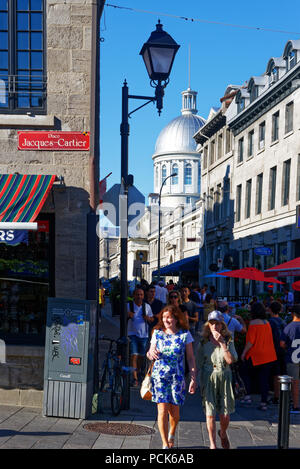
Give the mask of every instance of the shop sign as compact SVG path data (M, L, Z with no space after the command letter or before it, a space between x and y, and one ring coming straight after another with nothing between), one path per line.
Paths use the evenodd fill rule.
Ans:
M254 249L255 254L258 255L272 255L272 248L266 247L258 247Z
M24 243L28 244L28 231L26 230L0 230L0 243L3 243L15 246L23 242Z
M31 150L38 151L36 150L57 151L88 151L90 148L90 137L89 132L80 132L58 131L18 131L18 150Z
M39 220L37 221L38 227L38 232L45 232L49 233L49 222L48 220L42 221L43 220Z

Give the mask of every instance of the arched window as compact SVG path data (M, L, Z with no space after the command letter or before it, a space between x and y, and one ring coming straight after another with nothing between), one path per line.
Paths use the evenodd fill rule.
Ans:
M165 164L164 166L163 164L161 174L162 178L162 182L163 184L163 180L167 177L167 169Z
M289 54L288 52L287 62L288 70L291 70L296 64L296 54L294 50L290 49Z
M192 168L191 164L187 163L184 168L184 184L187 185L191 185L192 183Z
M178 166L177 164L173 164L172 167L172 174L176 173L176 176L172 177L172 181L171 179L172 185L177 185L178 183Z
M155 172L155 186L158 187L159 181L159 170L157 166L156 165Z

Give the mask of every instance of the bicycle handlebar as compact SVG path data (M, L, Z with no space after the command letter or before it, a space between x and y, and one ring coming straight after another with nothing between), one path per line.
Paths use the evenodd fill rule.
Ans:
M113 339L108 337L104 335L100 335L99 338L100 340L109 341L109 342L118 344L122 345L126 345L127 343L127 339L126 337L122 337L118 339Z

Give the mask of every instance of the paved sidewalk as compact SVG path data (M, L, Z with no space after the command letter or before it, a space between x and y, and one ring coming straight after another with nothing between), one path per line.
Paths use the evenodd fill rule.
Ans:
M140 398L138 389L131 388L131 401L130 410L124 411L117 417L113 417L108 409L104 409L104 413L91 416L87 421L49 417L43 417L40 409L10 406L0 406L0 449L103 449L107 450L120 449L161 449L161 443L156 420L156 406L150 402L145 402ZM264 412L257 410L258 396L254 396L254 402L251 407L243 407L237 403L235 412L232 416L228 434L232 448L245 449L272 449L277 448L278 410L275 406ZM179 449L205 449L209 448L209 443L204 414L201 407L199 391L194 396L188 395L186 402L181 411L181 419L177 432L175 445ZM155 430L155 434L143 436L111 436L84 430L84 424L92 422L115 422L130 423L150 427ZM118 337L119 317L111 317L108 305L103 313L100 333ZM290 436L289 444L290 448L300 448L300 415L291 415ZM221 447L219 440L217 445Z

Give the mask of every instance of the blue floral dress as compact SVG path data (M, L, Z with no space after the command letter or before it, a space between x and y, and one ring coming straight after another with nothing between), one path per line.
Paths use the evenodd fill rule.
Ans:
M189 331L181 330L174 334L167 334L161 330L154 330L150 345L155 344L160 354L159 359L155 360L152 372L152 401L156 403L170 403L176 405L183 405L185 397L185 380L184 361L186 344L191 343L193 339Z

